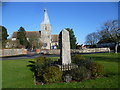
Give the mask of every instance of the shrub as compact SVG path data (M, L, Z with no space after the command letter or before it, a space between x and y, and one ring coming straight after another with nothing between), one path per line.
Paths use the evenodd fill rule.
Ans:
M45 70L45 74L44 72L43 78L45 83L50 83L57 82L62 80L62 71L60 71L58 67L54 66L49 66L51 67L47 67Z
M46 57L41 56L36 58L35 57L36 62L41 63L39 64L43 64L46 60Z
M92 61L90 60L80 60L77 64L79 68L79 66L83 66L87 68L88 70L89 68L92 64Z
M45 62L44 63L44 68L51 66L55 63L54 62L53 60L48 58L48 60L47 58Z
M78 64L77 63L81 60L85 60L85 57L81 55L76 55L78 54L72 56L72 63Z
M45 73L44 70L46 68L50 66L55 62L50 59L48 59L43 57L39 57L38 56L37 61L35 64L36 73L35 71L37 78L41 79L43 82L43 74ZM41 61L40 62L40 60L41 60Z
M82 67L87 67L85 68L91 71L91 73L92 77L96 78L97 77L103 76L104 72L103 66L102 65L98 63L92 62L92 60L85 59L83 56L79 55L74 55L72 58L73 63L77 64L78 66L79 67L84 66Z
M92 77L98 77L103 76L104 73L104 69L102 65L98 63L94 62L93 62L89 68L91 71Z
M73 56L72 57L72 62L78 65L79 66L85 66L87 69L91 66L92 62L89 58L89 60L87 59L85 59L85 57L81 55L75 55Z
M79 67L70 71L71 77L72 75L73 80L77 80L78 81L90 79L91 75L91 74L90 70L86 69L86 67L82 66Z
M36 71L36 75L37 77L41 77L43 73L44 64L46 60L46 58L42 56L35 58L36 62L35 65Z

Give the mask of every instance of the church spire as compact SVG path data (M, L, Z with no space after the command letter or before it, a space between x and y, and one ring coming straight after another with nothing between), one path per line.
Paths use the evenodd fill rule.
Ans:
M47 12L46 8L45 10L44 8L44 16L43 20L41 24L50 24L49 18Z

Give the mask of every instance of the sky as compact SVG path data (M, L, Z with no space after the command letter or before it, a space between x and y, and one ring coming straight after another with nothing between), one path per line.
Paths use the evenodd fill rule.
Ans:
M13 32L18 31L18 30L21 26L25 28L26 31L39 31L40 29L40 25L43 19L44 11L45 7L47 9L51 25L52 25L52 34L59 34L61 30L65 28L69 28L73 29L75 35L79 44L81 44L85 43L85 37L89 34L93 32L97 32L97 30L100 30L103 23L109 20L119 19L118 18L118 3L116 2L3 2L2 5L2 25L6 27L8 31L9 37L10 39L11 37Z

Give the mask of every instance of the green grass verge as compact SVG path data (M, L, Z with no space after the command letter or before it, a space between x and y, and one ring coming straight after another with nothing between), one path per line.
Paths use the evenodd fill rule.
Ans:
M93 54L83 55L87 58L93 57L91 58L96 62L100 63L105 66L104 67L105 71L108 76L107 77L103 77L91 80L88 80L80 82L63 83L57 83L42 85L35 85L34 82L34 77L32 72L31 72L29 67L26 66L30 64L28 61L32 61L34 59L28 59L12 60L4 60L2 61L3 69L2 73L3 77L2 76L3 82L2 80L3 88L118 88L118 60L120 60L119 54L103 53L99 54ZM50 58L53 59L58 59L58 57L53 57L55 58Z

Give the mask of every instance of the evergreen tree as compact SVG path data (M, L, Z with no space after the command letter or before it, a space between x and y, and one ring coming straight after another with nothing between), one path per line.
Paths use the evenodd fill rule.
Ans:
M75 37L73 29L68 28L64 28L69 31L70 41L70 48L72 49L76 49L77 44L76 43L76 37ZM61 38L60 40L61 36L61 32L59 35L59 49L61 45L61 40L60 42Z
M26 47L27 47L28 43L26 36L26 32L24 28L22 27L20 27L17 33L17 38L20 42L20 44Z
M7 30L4 26L0 26L0 41L2 44L3 49L5 46L5 41L6 41L8 36L9 36L7 32Z
M4 26L0 26L0 32L2 32L2 41L8 40L7 39L8 35L9 36L7 32L7 30Z
M73 29L67 28L65 29L69 31L70 41L71 50L72 49L76 49L76 41L77 41L75 36L74 33Z

